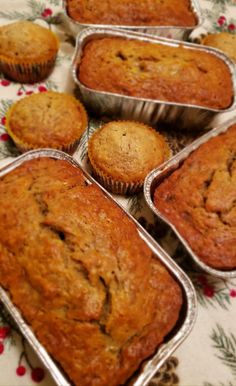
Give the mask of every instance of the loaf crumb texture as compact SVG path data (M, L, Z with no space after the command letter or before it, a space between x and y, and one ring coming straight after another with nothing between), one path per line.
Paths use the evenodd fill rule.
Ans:
M182 166L178 169L169 177L155 190L154 201L156 207L177 229L200 259L208 265L220 269L229 269L236 268L236 125L233 125L224 133L210 140L201 146L189 156Z
M129 218L95 186L87 183L81 171L66 162L47 158L42 158L26 162L16 169L0 179L0 201L5 204L0 206L0 230L1 234L0 247L0 282L10 293L14 304L18 307L38 338L48 351L61 365L75 385L83 386L118 385L123 384L137 368L141 361L152 354L164 337L174 326L178 318L182 300L181 289L164 267L152 254L150 250L138 235L136 228Z
M141 26L194 26L197 24L197 20L189 0L133 0L129 2L125 0L104 0L100 1L92 0L68 0L67 4L68 14L75 20L81 23L92 24L120 25Z
M108 38L94 39L86 44L78 70L78 77L82 84L94 90L110 92L135 97L201 106L209 108L222 109L228 108L232 103L234 93L229 69L223 60L208 52L195 49L186 48L180 45L175 47L164 44L147 42L117 37L106 37Z

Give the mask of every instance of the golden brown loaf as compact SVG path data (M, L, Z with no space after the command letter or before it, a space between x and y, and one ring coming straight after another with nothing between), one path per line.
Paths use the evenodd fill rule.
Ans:
M214 34L210 34L204 37L201 42L202 44L216 48L221 50L227 55L235 62L236 62L236 35L226 32L222 32Z
M127 0L103 0L99 1L95 0L67 0L68 15L75 20L81 23L92 24L120 25L141 26L193 26L197 24L197 21L193 11L189 0L133 0L128 2Z
M111 386L123 384L132 374L143 359L151 355L165 336L173 327L177 321L182 302L181 290L179 286L138 235L136 227L121 209L104 196L100 189L86 183L82 173L76 168L63 161L43 158L29 161L0 179L0 201L5 204L0 206L0 230L1 234L0 247L0 283L10 292L12 299L49 353L57 360L76 386Z
M236 268L236 152L236 124L227 130L227 132L216 137L210 140L199 148L189 156L182 166L178 169L169 177L155 190L154 201L157 208L171 223L175 225L180 234L186 239L192 249L200 259L208 265L220 269L225 269Z
M142 98L204 106L209 108L224 109L231 105L233 97L233 89L230 71L227 65L220 59L214 55L197 49L187 49L181 46L173 47L161 44L130 40L123 38L112 37L108 38L95 39L86 44L78 71L78 77L82 84L94 90L104 91Z
M101 183L108 189L115 193L126 194L131 192L134 193L141 189L146 175L153 169L165 161L170 156L170 150L163 136L152 128L140 122L130 121L111 121L94 132L88 143L88 156L96 176Z

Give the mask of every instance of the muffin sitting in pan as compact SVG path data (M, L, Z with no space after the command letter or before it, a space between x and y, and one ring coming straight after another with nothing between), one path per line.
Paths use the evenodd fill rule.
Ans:
M131 121L113 121L104 125L93 134L88 143L88 156L92 166L95 176L100 183L109 190L114 193L121 194L132 194L138 192L142 188L145 177L151 170L165 161L170 156L170 150L164 138L152 128L147 126L143 123Z
M47 147L72 152L77 144L82 134L87 126L87 114L82 104L77 99L70 95L63 93L48 91L48 92L30 95L16 102L9 110L7 114L6 128L16 145L21 151L25 151L34 149Z
M226 32L220 32L222 33L210 34L202 38L201 43L205 45L213 47L221 50L227 55L235 62L236 62L236 35Z
M6 76L16 81L23 83L31 83L38 82L46 78L52 70L55 62L59 46L59 42L55 34L48 29L29 21L20 21L0 27L0 69Z

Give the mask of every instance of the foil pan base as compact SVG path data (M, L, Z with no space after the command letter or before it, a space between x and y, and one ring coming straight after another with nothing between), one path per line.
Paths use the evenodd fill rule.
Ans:
M135 101L137 102L135 103L129 98L117 98L117 96L107 95L95 93L81 86L80 91L81 96L86 107L89 110L98 117L105 115L121 119L129 119L141 121L147 124L154 125L158 123L173 127L173 126L180 129L198 129L207 128L218 113L213 111L205 110L195 107L176 106L172 105L162 104L157 105L156 102Z

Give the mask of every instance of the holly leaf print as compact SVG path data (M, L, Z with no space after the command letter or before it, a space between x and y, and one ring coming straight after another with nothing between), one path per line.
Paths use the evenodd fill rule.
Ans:
M211 335L211 338L213 342L213 347L217 349L218 350L218 354L216 355L223 363L225 365L229 368L234 376L236 376L236 337L232 333L226 334L225 330L220 326L218 324L215 329L213 331Z

